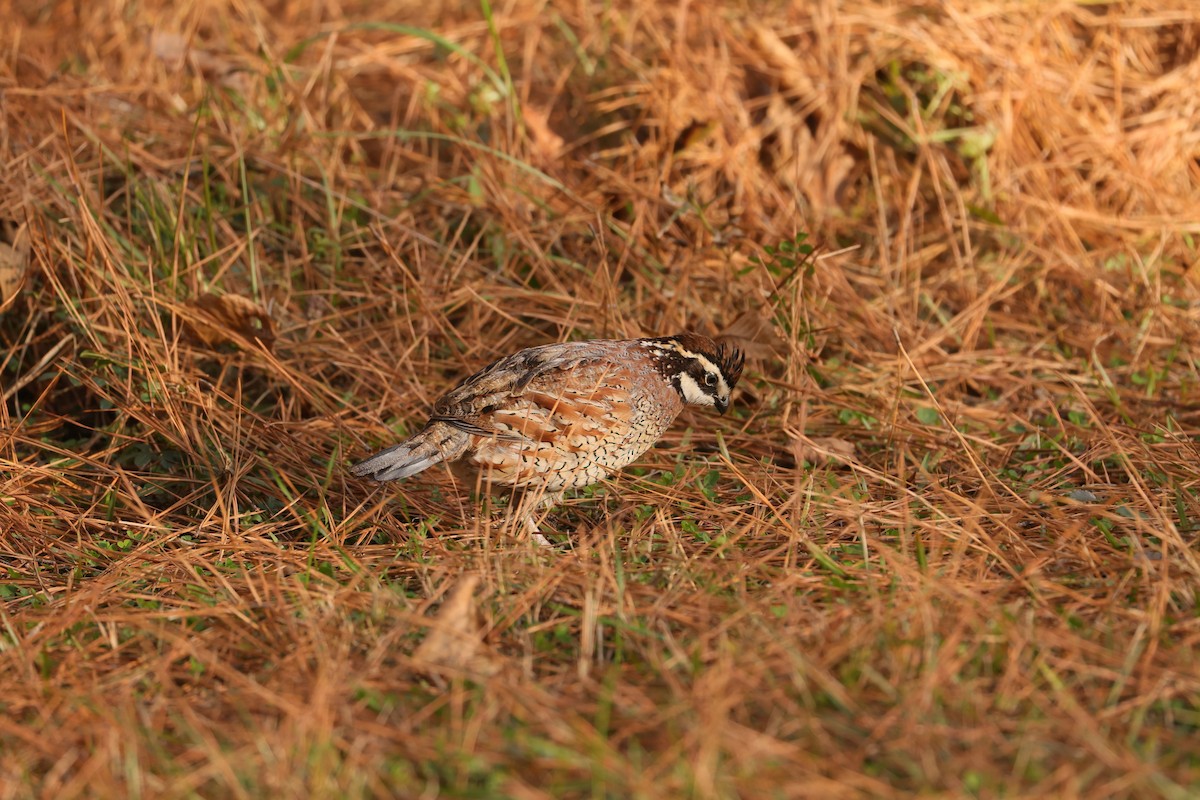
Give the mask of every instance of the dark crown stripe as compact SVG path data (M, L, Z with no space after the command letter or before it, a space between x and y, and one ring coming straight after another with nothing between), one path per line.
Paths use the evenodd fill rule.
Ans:
M667 378L685 370L692 361L685 353L690 353L704 357L720 370L731 390L740 378L744 364L744 356L737 348L726 342L716 342L708 337L690 332L686 332L673 336L644 340L654 349L656 356L656 369Z
M717 346L714 361L722 372L731 390L739 380L744 366L744 354L735 347L725 342L719 342Z

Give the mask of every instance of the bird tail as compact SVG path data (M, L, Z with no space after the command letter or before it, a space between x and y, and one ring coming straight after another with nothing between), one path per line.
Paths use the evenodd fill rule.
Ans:
M454 461L462 455L469 443L469 435L443 422L434 422L408 440L381 451L350 467L350 473L360 477L370 477L379 482L390 481L410 477L444 461Z

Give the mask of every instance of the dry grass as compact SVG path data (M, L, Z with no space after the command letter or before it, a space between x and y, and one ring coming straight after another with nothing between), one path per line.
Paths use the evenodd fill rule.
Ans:
M0 797L854 797L898 795L1185 798L1200 792L1200 445L1200 255L1200 10L1191 2L575 2L377 2L92 2L10 6L18 26L1 47L3 220L29 223L33 263L0 322ZM380 490L348 477L345 464L421 423L432 399L468 370L518 347L564 338L669 333L685 327L737 336L752 356L731 417L689 415L638 465L555 515L562 552L541 553L501 536L442 475ZM788 250L806 232L815 262Z

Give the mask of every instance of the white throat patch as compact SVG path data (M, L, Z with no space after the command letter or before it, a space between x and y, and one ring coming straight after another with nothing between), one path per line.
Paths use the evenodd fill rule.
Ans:
M710 394L704 391L688 373L680 373L678 376L681 394L686 402L693 405L714 406L715 402L714 397Z

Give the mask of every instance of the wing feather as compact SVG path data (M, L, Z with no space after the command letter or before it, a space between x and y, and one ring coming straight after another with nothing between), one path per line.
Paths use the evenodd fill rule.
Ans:
M434 415L444 421L461 420L473 423L479 416L490 416L497 408L507 405L511 398L519 397L532 389L545 388L551 390L563 378L586 364L611 358L611 342L602 340L561 343L530 348L494 362L461 382L440 399L434 408Z

